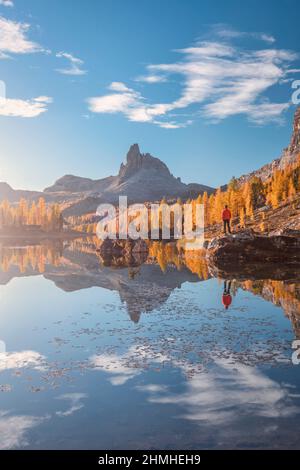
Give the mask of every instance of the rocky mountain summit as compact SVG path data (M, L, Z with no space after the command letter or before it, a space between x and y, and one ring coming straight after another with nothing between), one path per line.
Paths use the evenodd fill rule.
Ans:
M13 203L19 201L21 197L31 201L43 196L47 202L64 203L66 215L81 215L87 213L94 212L100 203L118 203L118 195L127 195L129 203L161 200L163 197L172 198L182 198L195 197L206 190L210 195L214 188L196 183L184 184L181 179L173 176L164 162L148 153L141 154L138 144L133 144L127 154L125 163L121 164L120 169L117 175L95 180L69 174L58 179L52 186L45 188L43 192L15 190L6 183L0 183L0 200L6 199Z
M53 186L45 190L48 195L58 191L63 192L67 195L70 191L74 193L77 187L77 192L83 192L82 197L74 204L65 209L65 215L79 215L95 211L100 203L118 203L119 196L127 196L129 203L161 200L163 197L172 198L187 198L207 191L209 194L215 190L210 187L196 183L190 184L184 184L181 179L173 176L164 162L148 153L144 154L141 153L138 144L134 144L130 148L127 154L125 163L121 164L118 175L98 180L89 180L77 177L66 176L57 181Z
M126 159L126 163L121 163L118 177L119 175L120 182L125 180L133 176L137 173L144 170L148 171L161 172L164 176L168 177L172 176L166 164L159 159L152 156L149 153L143 154L140 153L139 144L133 144L128 151Z
M284 149L280 157L265 165L259 169L245 175L243 175L237 180L242 183L243 183L253 177L256 176L260 178L264 181L271 177L273 172L277 169L283 169L288 165L293 163L296 159L300 152L300 105L296 110L294 115L293 130L290 143L288 147Z

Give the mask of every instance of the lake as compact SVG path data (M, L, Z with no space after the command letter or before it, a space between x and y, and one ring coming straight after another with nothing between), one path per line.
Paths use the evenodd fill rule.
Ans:
M0 245L0 298L0 449L185 449L300 448L300 365L292 364L293 342L300 337L300 276L289 274L288 279L246 279L238 275L226 280L214 278L201 255L179 256L174 248L157 243L151 247L149 257L135 263L117 259L103 260L97 254L93 240L76 240L29 246L25 244Z

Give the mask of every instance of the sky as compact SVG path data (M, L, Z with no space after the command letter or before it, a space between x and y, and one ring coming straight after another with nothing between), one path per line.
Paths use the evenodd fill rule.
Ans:
M5 181L15 188L42 190L67 173L98 179L117 173L130 145L138 142L143 153L148 152L164 161L175 176L180 176L184 182L196 182L218 187L231 178L249 172L278 157L289 142L296 105L292 103L292 82L300 79L300 33L299 24L300 4L298 0L279 2L264 0L214 0L84 0L0 0L0 181Z

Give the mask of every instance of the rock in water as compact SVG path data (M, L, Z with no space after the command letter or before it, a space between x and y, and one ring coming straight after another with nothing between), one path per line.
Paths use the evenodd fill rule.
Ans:
M245 230L233 235L229 235L213 239L209 244L207 250L207 257L212 264L221 269L227 269L228 267L237 268L247 264L264 263L285 263L300 264L300 238L295 236L282 235L272 236L267 236L259 235L251 230Z
M109 255L116 256L124 256L129 254L148 253L148 247L145 241L141 239L135 240L130 239L126 240L120 240L118 239L114 240L106 238L97 250L98 254L105 256Z

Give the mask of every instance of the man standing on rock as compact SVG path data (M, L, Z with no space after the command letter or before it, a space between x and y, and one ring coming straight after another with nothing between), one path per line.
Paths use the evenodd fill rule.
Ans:
M231 217L231 211L229 210L227 205L226 204L222 212L222 217L224 229L224 234L226 234L228 228L228 231L231 235L231 229L230 225Z

